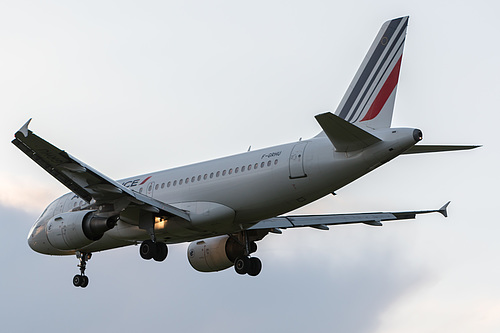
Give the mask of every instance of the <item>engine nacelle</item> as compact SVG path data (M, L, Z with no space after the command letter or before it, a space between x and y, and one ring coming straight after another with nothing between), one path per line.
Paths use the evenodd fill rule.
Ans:
M73 250L82 248L101 238L106 231L114 227L116 219L112 218L95 216L95 211L86 210L84 211L68 212L56 215L49 220L46 227L48 240L53 247L62 250Z
M236 257L244 255L244 247L234 239L227 236L221 236L202 240L193 242L188 246L187 254L189 262L194 269L201 272L213 272L226 269L232 266Z

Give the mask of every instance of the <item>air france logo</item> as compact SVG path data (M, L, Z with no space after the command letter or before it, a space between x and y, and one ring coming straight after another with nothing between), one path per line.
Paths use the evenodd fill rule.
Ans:
M145 183L152 177L150 176L140 182L141 181L140 177L139 179L130 180L123 183L121 184L124 186L128 188L131 187L143 185Z

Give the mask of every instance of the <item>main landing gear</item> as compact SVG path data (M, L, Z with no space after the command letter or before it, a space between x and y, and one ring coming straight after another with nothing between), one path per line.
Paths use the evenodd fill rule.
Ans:
M142 242L139 250L141 257L146 260L154 259L156 261L160 262L165 260L168 254L168 249L166 244L162 242L154 242L151 240L146 240Z
M242 275L247 274L251 276L256 276L261 272L262 266L261 260L255 257L252 257L243 256L236 258L234 264L235 270L237 273Z
M247 231L242 231L239 236L244 246L243 252L244 256L239 256L235 259L234 263L234 267L236 272L241 275L247 274L251 276L257 276L261 272L262 268L262 263L260 259L255 257L250 257L250 254L257 251L257 246L254 241L250 241L249 236Z
M77 267L81 268L80 269L80 273L79 275L75 275L73 279L73 284L75 287L79 287L86 288L89 282L89 278L85 275L86 264L87 260L91 259L92 255L91 253L87 253L77 252L76 256L79 260L80 262Z

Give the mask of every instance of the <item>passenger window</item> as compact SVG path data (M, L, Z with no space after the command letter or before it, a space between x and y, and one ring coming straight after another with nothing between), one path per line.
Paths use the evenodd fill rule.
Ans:
M139 190L139 193L142 193L143 189L142 186Z
M226 170L223 170L222 175L225 176L226 174Z
M270 159L267 163L268 168L270 165L271 167L271 163Z
M207 174L204 174L204 177L203 177L205 181L207 178Z
M278 160L276 159L274 162L275 166L276 165L278 164Z
M183 179L180 179L179 181L179 185L182 185L183 183Z
M212 179L214 175L213 171L210 175L211 180Z
M195 178L196 179L194 175L191 179L191 182L195 182Z
M236 167L235 169L235 173L238 173L239 171L239 167Z
M186 178L185 183L188 184L189 182L189 178Z
M162 183L161 188L164 189L165 185L165 183Z
M262 162L260 167L263 168L264 168L265 164L265 162Z
M219 177L220 175L220 171L218 171L217 170L216 177Z
M174 179L173 186L176 186L177 184L177 180L175 180Z
M255 162L254 169L257 169L258 167L258 163L256 163Z
M201 175L198 175L197 180L200 181L201 179Z
M251 165L248 165L248 170L250 171L252 167Z
M245 170L245 166L242 166L241 171L244 172Z
M170 187L171 186L171 182L170 180L167 184L167 187Z
M155 190L158 190L159 188L159 184L156 184L155 186Z

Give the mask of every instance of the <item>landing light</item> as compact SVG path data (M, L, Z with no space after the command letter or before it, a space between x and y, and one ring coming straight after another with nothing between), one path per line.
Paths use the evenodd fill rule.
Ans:
M160 217L155 217L155 229L164 229L167 222L167 219Z

